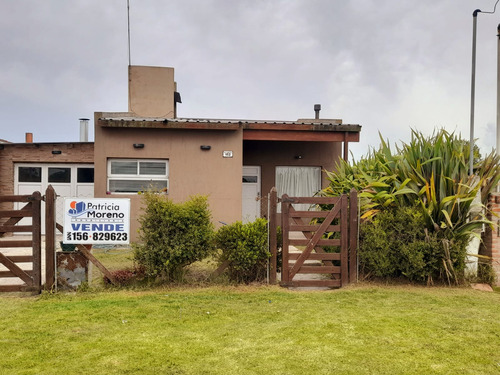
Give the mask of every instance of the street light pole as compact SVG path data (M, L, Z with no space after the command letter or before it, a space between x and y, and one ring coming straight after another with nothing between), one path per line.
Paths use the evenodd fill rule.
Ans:
M497 28L497 36L498 40L497 45L497 102L496 131L496 154L500 156L500 23Z
M469 175L473 175L474 155L474 121L475 99L475 82L476 60L476 45L477 23L477 14L481 12L481 9L476 9L473 13L473 23L472 58L472 63L471 86L471 99L470 122L470 150L469 171Z

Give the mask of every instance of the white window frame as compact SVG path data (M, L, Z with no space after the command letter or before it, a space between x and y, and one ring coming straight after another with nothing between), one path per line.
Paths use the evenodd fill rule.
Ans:
M108 194L134 195L139 193L139 191L135 192L115 192L110 190L110 181L115 180L147 181L166 181L166 185L167 191L164 192L168 194L169 182L169 159L140 159L112 158L108 158L107 163L107 190ZM161 162L165 163L165 175L161 175L155 174L156 175L140 174L139 162L154 162L158 163ZM112 169L111 166L113 162L137 162L137 174L111 174Z

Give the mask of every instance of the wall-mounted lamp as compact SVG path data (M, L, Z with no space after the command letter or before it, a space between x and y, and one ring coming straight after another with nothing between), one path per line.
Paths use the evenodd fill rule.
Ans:
M295 159L297 159L299 160L303 158L302 155L297 155L296 154Z
M210 150L211 148L211 146L209 145L201 145L200 148L201 150L206 151Z
M140 143L137 143L133 144L133 147L137 149L141 149L144 148L144 144Z
M60 150L53 150L52 153L53 155L57 155L62 154L62 151Z

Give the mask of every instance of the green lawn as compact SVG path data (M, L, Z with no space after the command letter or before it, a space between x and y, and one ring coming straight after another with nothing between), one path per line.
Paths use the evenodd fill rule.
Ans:
M279 287L253 286L248 287L168 288L147 291L133 290L86 292L53 295L45 294L39 297L0 296L0 374L335 374L500 374L500 294L463 289L398 286L388 287L365 284L340 290L308 292L289 291Z

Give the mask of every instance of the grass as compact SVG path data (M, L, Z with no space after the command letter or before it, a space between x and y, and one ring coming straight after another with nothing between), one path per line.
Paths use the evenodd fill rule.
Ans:
M500 294L456 288L429 288L402 286L391 287L366 284L332 291L308 292L289 291L276 286L217 287L106 291L65 294L44 294L39 297L0 297L2 333L0 337L0 373L9 374L282 374L500 374Z

